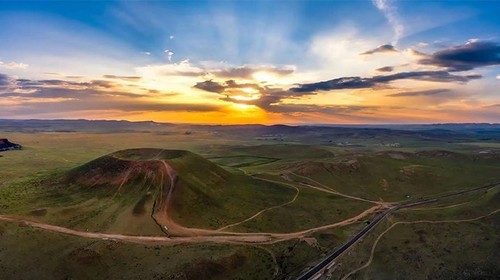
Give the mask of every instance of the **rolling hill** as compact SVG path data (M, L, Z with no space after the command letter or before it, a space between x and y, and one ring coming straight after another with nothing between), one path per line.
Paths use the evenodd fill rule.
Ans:
M196 154L181 150L139 149L129 149L106 155L64 173L51 176L33 185L40 192L35 199L22 203L25 207L10 209L16 214L28 214L40 220L83 230L110 232L117 232L127 234L161 234L161 230L173 235L190 235L186 228L215 229L244 219L265 208L285 202L295 194L293 190L280 185L258 180L243 174L230 172Z
M494 153L469 155L442 150L428 150L413 153L397 151L389 151L372 154L357 155L332 161L320 161L316 160L302 161L289 164L283 168L290 171L290 176L298 181L319 186L325 186L340 192L372 200L399 201L424 197L460 189L465 189L469 186L485 184L495 182L499 179L498 154Z

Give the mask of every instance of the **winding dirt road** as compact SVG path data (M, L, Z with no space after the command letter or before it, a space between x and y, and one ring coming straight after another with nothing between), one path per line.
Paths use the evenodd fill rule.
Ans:
M452 220L447 220L435 221L429 220L407 221L402 221L396 222L379 235L372 246L370 256L367 262L363 265L355 269L344 276L341 280L346 280L352 275L370 266L373 260L375 251L378 244L380 240L383 236L397 225L402 224L406 224L429 223L434 223L432 224L441 223L453 223L470 222L482 219L489 216L493 215L500 211L500 208L488 214L478 217L470 219Z
M286 240L303 238L315 232L326 230L332 228L344 226L352 224L376 212L383 210L387 205L379 203L355 216L339 222L321 226L301 231L289 233L267 233L263 232L255 233L242 233L229 231L225 231L225 229L247 222L267 211L293 203L297 198L300 192L298 188L290 184L279 182L280 184L284 184L297 190L296 194L292 200L282 204L263 209L252 216L244 220L215 230L199 228L185 227L172 220L168 213L168 209L171 204L176 181L177 175L171 166L163 160L161 160L164 166L166 174L169 176L169 181L170 185L166 200L162 207L157 213L153 214L153 217L159 225L166 228L169 234L184 237L191 237L197 240L204 235L205 239L199 239L204 241L208 238L213 238L214 243L223 240L227 240L233 242L241 242L246 243L250 240L256 243L272 243ZM179 237L170 237L171 239L180 240L186 240ZM273 180L261 179L267 181Z
M204 242L221 243L250 244L270 244L295 239L300 239L308 236L313 233L328 229L352 224L380 210L382 206L374 206L355 216L340 222L291 233L267 233L263 232L255 233L242 233L194 228L187 228L177 225L181 231L185 231L191 234L191 236L174 237L158 236L142 236L94 232L80 231L59 226L47 224L7 215L0 215L0 220L8 222L22 223L36 228L53 232L88 238L106 240L110 239L137 243L150 243L171 245L183 243L200 243Z
M392 202L392 203L380 201L375 201L353 196L339 192L311 178L297 174L292 172L291 174L298 177L308 180L320 186L322 187L320 187L314 186L310 184L304 183L299 183L304 186L305 186L321 191L329 193L348 198L355 200L367 202L375 204L383 205L388 206L396 203Z
M259 216L265 212L282 207L283 207L292 203L295 202L300 192L300 191L297 187L290 185L289 186L295 189L296 193L294 197L289 201L282 204L269 207L258 212L252 216L246 219L239 222L227 225L218 229L217 230L217 231L221 231L238 225L245 223Z
M267 232L245 233L226 231L229 228L249 221L257 217L267 211L288 205L296 201L300 192L299 188L293 185L279 182L296 190L295 196L289 201L285 203L267 208L260 211L248 218L239 222L225 226L216 230L185 227L176 223L168 214L177 181L177 175L174 169L164 160L158 159L161 152L155 157L150 160L156 160L161 162L164 168L163 175L169 177L168 181L164 179L160 187L160 201L164 202L159 210L152 215L156 222L175 237L161 236L151 236L129 235L110 233L81 231L31 220L25 218L8 215L0 215L0 221L22 223L38 229L59 233L88 238L106 240L117 240L126 242L163 244L200 243L204 242L223 243L250 244L269 244L288 240L305 238L316 232L322 231L333 228L353 224L375 213L383 210L387 208L385 204L380 203L350 218L339 222L290 233L273 233ZM165 197L163 197L166 187L168 187L168 191ZM338 193L328 190L322 190L327 192ZM126 176L121 183L123 184L126 179ZM261 179L268 181L273 180Z

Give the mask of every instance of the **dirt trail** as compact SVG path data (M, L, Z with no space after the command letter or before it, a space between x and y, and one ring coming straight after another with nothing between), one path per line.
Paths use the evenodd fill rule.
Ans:
M293 174L295 176L300 177L315 183L316 184L323 187L321 187L313 186L313 185L305 183L299 183L302 185L321 191L341 196L355 200L357 200L376 204L383 205L389 205L394 204L393 202L389 203L390 202L376 201L370 200L346 194L344 194L317 181L311 178L293 173L293 172L289 174Z
M199 228L185 227L172 220L168 213L168 207L171 202L174 187L170 187L166 200L166 206L153 216L158 224L164 227L172 235L187 237L199 237L203 236L220 238L225 237L232 240L230 237L234 237L238 236L247 238L252 237L259 242L269 242L293 239L302 238L312 233L336 227L352 224L380 210L384 209L385 205L378 204L351 218L332 224L317 227L301 231L289 233L271 233L267 232L257 233L243 233L227 231L224 231L225 228L214 230ZM170 184L176 185L176 172L164 161L162 161L165 167L166 172L170 178ZM288 203L292 203L298 197L298 192L292 201ZM262 213L258 213L248 219L254 218ZM267 237L266 241L262 241L263 237ZM296 188L294 185L286 184L292 187ZM279 206L272 206L275 208Z
M217 231L221 231L244 223L249 221L257 217L263 213L267 211L285 206L294 202L297 198L300 192L299 188L291 184L286 183L279 181L257 177L253 177L257 179L270 182L288 186L297 190L297 192L293 199L289 202L267 208L262 210L258 212L254 215L242 221L219 228ZM293 173L290 173L300 177L307 179L320 185L324 187L325 189L313 186L308 184L303 184L309 187L314 188L325 192L330 193L349 198L356 200L359 200L380 205L385 207L389 207L392 203L388 203L377 201L373 201L340 193L314 180L310 178ZM248 175L244 170L241 171Z
M162 244L169 245L185 243L201 243L205 242L222 243L247 244L270 244L288 240L303 238L313 233L336 227L348 225L356 222L380 209L382 206L375 206L361 213L356 216L337 223L331 224L291 233L241 233L183 227L174 223L170 226L174 226L177 231L191 234L191 236L174 237L158 236L142 236L94 232L80 231L58 226L47 224L7 215L0 215L0 220L8 222L23 223L39 229L81 237L105 240L118 240L126 242Z
M370 257L366 263L362 266L350 272L343 277L342 280L346 280L350 276L361 270L370 266L373 260L374 255L376 247L383 236L397 225L401 224L405 224L428 223L434 223L432 224L441 223L451 223L470 222L482 219L489 216L493 215L500 211L500 208L488 214L478 217L469 219L453 220L447 220L435 221L429 220L407 221L403 221L397 222L393 224L378 236L373 245L371 249Z
M355 223L364 218L374 213L386 209L380 205L376 205L366 210L355 216L339 222L290 233L281 233L261 232L253 233L235 232L218 230L214 230L198 228L190 228L181 226L170 219L166 221L162 220L162 225L167 225L169 232L181 235L185 237L200 237L204 236L208 238L220 238L224 237L238 239L237 237L254 237L260 240L264 237L268 237L267 243L273 240L284 241L282 240L298 239L306 237L313 233L337 227L349 225ZM175 237L170 237L173 239L179 239Z
M461 203L444 206L439 207L425 208L409 208L403 210L412 211L417 211L434 210L438 210L442 209L453 208L464 205L475 201L474 200L463 202Z
M167 195L167 199L166 204L167 210L168 212L168 208L171 206L172 198L172 194L176 186L177 174L173 168L163 160L160 162L162 162L164 166L170 181L170 186L169 191Z
M476 198L472 198L464 202L452 204L450 205L441 206L433 207L412 208L408 208L404 210L411 211L419 211L432 210L436 210L452 208L458 207L463 205L471 203L476 201L479 199L483 198L487 193L485 191L485 193Z
M128 179L130 175L131 171L130 169L126 171L126 173L121 182L115 193L113 194L112 199L116 197L116 196L119 192Z
M312 228L300 231L288 233L276 233L266 232L250 233L226 231L184 227L176 223L170 219L168 222L169 230L172 228L172 232L181 233L188 237L199 237L203 236L210 237L267 237L274 240L286 240L303 238L313 233L337 227L349 225L355 223L364 218L376 212L384 210L386 208L381 205L376 205L362 212L355 216L339 222ZM170 237L173 239L176 237Z
M177 175L174 169L164 160L160 160L164 167L165 173L168 177L169 188L167 193L166 198L160 197L161 208L157 212L153 214L153 219L164 228L161 228L171 234L182 236L190 236L199 235L204 233L204 229L188 228L184 227L178 224L172 220L169 214L169 207L170 209L172 204L173 198L173 193L175 189L177 180ZM164 193L163 189L164 189L165 180L162 180L161 185L161 189L160 193L163 194Z
M380 205L388 206L393 204L395 204L391 202L375 201L362 198L344 194L330 189L326 189L315 186L309 184L303 183L300 184L304 186L305 186L321 191L329 193L348 198L355 200L362 201L375 204Z
M0 221L22 223L36 228L58 233L66 234L80 237L104 240L117 240L127 242L160 244L171 245L185 243L201 243L205 242L222 243L247 244L261 244L273 243L281 241L266 235L247 234L240 236L229 236L225 235L215 236L174 237L158 236L140 236L119 234L95 232L80 231L58 226L31 221L5 215L0 215Z
M349 225L355 223L368 216L376 212L381 211L385 209L385 207L381 205L376 205L366 210L355 216L339 222L313 228L297 232L289 233L275 234L275 236L286 238L286 237L301 238L309 235L313 233L333 228L343 226Z
M216 230L218 231L222 231L222 230L230 228L247 222L257 217L263 213L267 211L282 207L290 204L294 202L297 198L300 192L300 191L297 187L290 185L292 187L296 190L296 193L292 200L289 201L282 204L269 207L258 212L252 216L242 221L228 225L225 226L218 229Z
M157 222L162 225L167 227L169 232L182 236L215 236L223 234L225 236L266 236L281 240L287 240L291 239L302 238L312 233L328 229L352 224L378 211L385 209L386 205L378 203L376 205L366 210L355 216L339 222L292 233L243 233L227 231L222 230L228 228L228 226L216 230L197 228L189 228L178 224L170 218L167 211L161 211L161 213L158 217ZM167 163L163 161L164 164L170 179L171 184L175 184L175 172ZM271 209L265 209L249 218L239 223L245 222L254 218L266 211ZM299 194L299 189L291 184L285 184L287 185L297 189L298 192L292 201L287 202L287 204L294 202ZM167 199L167 205L171 198L173 190L171 186ZM285 205L277 205L270 208L277 208ZM273 180L262 179L267 181L271 181ZM229 226L234 226L235 224Z
M289 173L291 174L298 177L305 179L314 183L326 189L333 191L337 193L341 193L336 190L317 181L311 178L306 176L300 175L294 172Z
M294 185L278 182L294 188L297 192L292 200L285 203L267 208L260 211L251 217L237 223L226 226L217 230L204 229L200 228L190 228L180 225L173 221L169 215L168 211L173 201L173 195L175 188L177 179L177 175L174 169L164 160L157 159L161 152L154 158L150 160L158 160L163 164L164 170L162 176L168 175L168 181L163 180L160 189L160 201L164 202L158 212L153 214L153 217L162 228L177 237L157 236L141 236L96 232L80 231L59 226L47 224L19 217L4 215L0 215L0 221L23 223L32 227L53 232L88 238L106 240L110 239L128 242L144 243L169 244L211 242L220 243L253 244L269 244L294 239L300 239L308 236L313 233L333 228L352 224L372 214L385 208L385 205L379 203L355 216L339 222L296 232L286 233L272 233L268 232L246 233L226 231L223 230L251 220L265 212L295 202L300 192L299 188ZM170 184L168 192L164 198L163 196L166 182ZM124 183L128 176L123 179L122 184ZM273 180L262 179L268 181Z
M156 155L151 159L159 159L160 155L165 151L165 149L161 149L157 154L158 155Z
M277 261L275 254L269 249L265 247L259 246L253 246L253 247L264 250L265 251L269 254L270 254L271 257L275 266L274 269L275 270L274 273L273 277L275 277L279 274L280 268L280 267Z

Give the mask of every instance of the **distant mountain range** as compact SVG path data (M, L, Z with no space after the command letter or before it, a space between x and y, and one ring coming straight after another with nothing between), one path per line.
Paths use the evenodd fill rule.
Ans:
M0 119L0 130L11 130L15 131L24 130L47 131L87 131L106 129L113 131L157 130L174 127L213 128L260 128L264 127L276 129L297 128L309 128L313 127L318 128L380 128L398 130L427 130L434 129L457 130L471 130L500 129L500 123L449 123L427 124L355 124L351 125L347 124L324 124L290 125L279 124L271 125L252 124L234 125L217 125L195 124L182 124L166 123L150 121L137 121L137 122L122 120L95 120L77 119L73 120L65 119L44 120L40 119L29 119L25 120L11 119Z
M479 140L484 141L500 141L500 124L476 123L413 124L405 125L398 124L390 125L338 125L328 124L306 125L263 125L259 124L237 125L209 125L161 123L150 121L142 121L138 122L111 120L40 120L36 119L24 120L0 119L0 131L9 132L81 132L104 133L133 132L147 132L163 134L184 134L188 135L200 133L209 133L223 136L228 134L246 139L253 138L257 139L278 140L294 138L299 138L303 139L309 135L322 135L323 139L314 136L311 140L317 144L322 142L328 142L328 138L345 138L345 140L362 139L405 137L416 137L423 141L431 140L459 142Z

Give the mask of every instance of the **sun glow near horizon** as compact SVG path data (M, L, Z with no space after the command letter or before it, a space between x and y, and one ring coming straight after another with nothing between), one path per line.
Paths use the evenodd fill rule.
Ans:
M387 12L372 1L351 3L347 1L301 1L299 6L270 1L236 2L230 6L223 1L146 2L142 3L113 1L82 2L8 1L0 6L0 23L10 28L0 28L0 40L10 43L3 45L0 56L0 118L107 118L207 123L390 123L467 121L500 122L498 87L500 67L499 23L496 17L500 10L500 5L484 1L471 7L468 3L437 2L433 5L423 2L392 1L388 3L394 20L387 20ZM207 10L223 10L209 18L205 15ZM449 29L459 22L468 24L456 29ZM315 14L315 21L305 20ZM362 13L350 13L354 8Z

